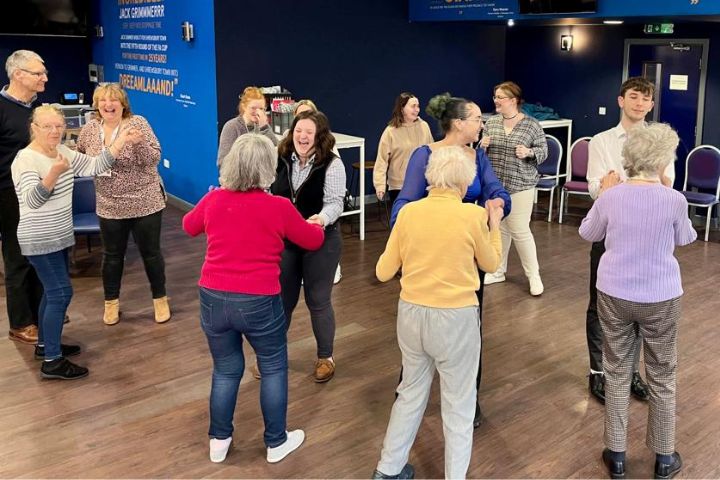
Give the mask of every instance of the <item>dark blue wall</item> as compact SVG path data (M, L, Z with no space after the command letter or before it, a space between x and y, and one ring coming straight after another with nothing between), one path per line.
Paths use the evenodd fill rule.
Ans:
M477 100L481 107L491 107L492 86L503 79L505 56L505 27L483 25L476 23L408 23L407 1L370 0L359 2L298 2L294 0L269 0L262 2L215 1L217 66L218 115L220 126L236 114L238 95L246 85L281 85L291 91L295 99L312 98L328 116L334 131L364 137L366 141L366 160L374 160L379 138L390 117L394 99L401 91L410 90L420 97L422 110L431 95L445 91Z
M717 59L720 46L720 24L708 23L675 24L675 34L670 36L649 36L642 33L642 25L602 26L523 27L517 26L508 30L507 40L506 77L519 83L524 90L527 100L531 102L540 102L557 110L561 116L573 119L573 137L592 135L617 124L619 112L616 99L622 78L624 39L649 38L710 38L708 76L706 90L703 142L720 146L720 132L717 128L716 119L720 117L720 64ZM573 33L575 43L572 52L560 51L560 35ZM607 106L607 116L598 115L598 106Z
M6 58L15 50L23 49L35 51L42 57L50 73L45 92L39 95L39 101L50 103L60 102L62 92L83 92L87 100L94 89L88 78L88 65L91 61L90 41L86 38L0 35L0 59L2 63L2 73L0 77L4 86L8 82L4 67Z

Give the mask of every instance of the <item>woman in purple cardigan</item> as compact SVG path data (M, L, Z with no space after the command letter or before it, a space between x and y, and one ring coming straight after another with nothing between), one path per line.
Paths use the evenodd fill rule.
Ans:
M650 400L646 444L656 454L655 478L673 478L682 468L681 456L675 451L675 417L678 321L680 317L680 298L683 294L679 264L673 254L675 247L690 244L698 237L687 215L687 202L682 194L661 183L661 174L675 157L679 135L666 123L631 129L623 149L623 165L629 178L621 185L608 178L601 186L601 194L580 226L580 235L586 240L594 242L605 240L606 251L600 260L597 279L599 317L604 336L603 347L603 364L606 381L605 446L602 458L612 478L625 478L625 462L630 384L633 372L633 354L639 341L643 342L647 381L650 393Z

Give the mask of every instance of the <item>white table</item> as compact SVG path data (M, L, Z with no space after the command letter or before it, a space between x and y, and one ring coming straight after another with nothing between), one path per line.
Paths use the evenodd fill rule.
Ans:
M567 128L567 141L565 151L566 159L569 158L570 148L572 144L572 119L558 119L556 120L545 120L539 121L540 125L545 129L552 128ZM566 160L566 179L571 180L570 163Z
M359 161L360 165L359 174L360 178L359 183L359 209L343 212L340 217L359 214L360 218L359 237L362 242L365 238L365 149L365 139L363 138L340 133L331 132L336 139L336 149L359 148Z

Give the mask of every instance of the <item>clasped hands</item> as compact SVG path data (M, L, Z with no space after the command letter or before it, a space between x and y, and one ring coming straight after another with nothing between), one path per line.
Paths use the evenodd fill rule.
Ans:
M485 207L488 213L488 225L491 230L495 228L499 228L500 223L503 217L504 211L504 200L500 198L494 198L496 199L487 200L485 203Z
M311 224L317 225L324 229L325 227L324 221L322 217L318 214L313 214L315 215L310 216L306 221Z
M243 116L243 120L247 123L245 124L251 123L255 124L259 128L263 127L268 125L268 120L266 111L262 109L257 109L256 111L250 112Z
M601 178L600 183L600 192L603 192L623 182L622 181L618 173L614 170L610 170L606 175Z
M527 158L535 155L532 149L521 144L516 146L515 151L515 156L519 159ZM480 147L486 150L491 142L491 136L484 136L480 142Z
M110 148L112 154L115 156L123 149L125 145L129 143L134 145L142 141L143 137L142 132L138 129L134 127L130 127L122 130L117 139ZM69 159L60 153L57 154L50 169L58 175L63 173L69 169L71 165ZM116 149L115 153L111 150Z

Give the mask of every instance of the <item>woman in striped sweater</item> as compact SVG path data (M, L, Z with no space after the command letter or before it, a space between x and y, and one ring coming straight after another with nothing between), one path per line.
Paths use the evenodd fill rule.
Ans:
M60 341L65 314L73 294L68 271L68 250L74 243L72 215L73 176L91 176L106 170L111 166L126 144L134 144L141 140L141 134L135 129L126 129L120 133L116 142L94 157L75 152L60 143L64 135L65 123L62 112L53 106L41 106L34 110L31 120L31 143L19 152L12 165L12 176L20 208L20 220L18 228L18 239L22 253L35 269L44 289L39 315L39 331L35 357L44 359L41 369L41 377L56 379L75 379L88 375L88 369L69 362L65 357L80 354L80 347L76 345L61 345Z

